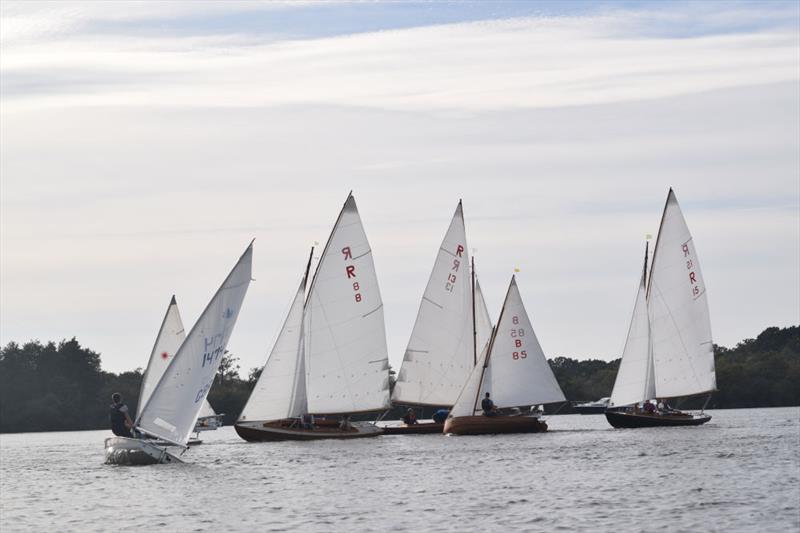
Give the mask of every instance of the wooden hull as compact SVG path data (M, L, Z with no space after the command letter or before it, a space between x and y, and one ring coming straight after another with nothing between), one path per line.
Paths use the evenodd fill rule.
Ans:
M331 424L327 424L310 429L305 429L297 427L293 427L285 421L272 421L264 422L257 421L236 423L234 427L238 435L243 439L249 442L305 441L327 439L351 439L375 437L383 434L383 429L376 426L354 426L349 430L342 430Z
M152 441L123 437L113 437L105 439L105 454L106 464L135 466L144 465L178 463L182 462L179 458L171 454L164 448L159 446Z
M607 406L602 405L600 406L574 406L573 409L578 413L582 415L598 414L602 414L606 412Z
M546 423L534 417L528 416L466 416L446 419L443 433L459 435L472 435L518 433L534 433L545 432L548 428Z
M631 413L620 411L606 411L605 415L609 423L616 428L668 427L687 426L696 426L701 425L707 422L711 419L711 415L693 415L685 413L678 413L665 415L661 414Z
M439 423L431 422L429 423L420 423L412 425L390 426L385 426L382 428L385 434L390 435L426 434L443 434L444 423Z

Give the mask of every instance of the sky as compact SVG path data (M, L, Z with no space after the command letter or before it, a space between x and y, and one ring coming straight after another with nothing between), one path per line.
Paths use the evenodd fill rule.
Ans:
M229 348L245 373L264 363L302 275L309 247L326 239L349 191L353 190L372 249L384 304L390 363L399 366L437 250L459 199L463 199L468 241L492 316L496 321L511 274L518 268L517 283L546 355L612 360L621 354L639 279L645 235L656 235L667 190L673 186L695 240L707 287L715 343L730 347L768 327L800 324L800 6L797 2L587 2L4 2L0 6L0 343L72 338L101 353L104 369L116 372L144 366L171 295L176 294L186 328L191 326L250 240L255 237L253 278Z

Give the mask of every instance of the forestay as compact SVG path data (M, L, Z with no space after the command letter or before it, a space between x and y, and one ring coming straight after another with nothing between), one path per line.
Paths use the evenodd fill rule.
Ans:
M142 381L136 413L140 413L158 382L182 343L186 336L175 297L173 294L152 350ZM214 412L207 400L205 400L198 416L215 416Z
M657 396L666 398L699 394L716 390L716 384L713 348L706 289L694 243L674 194L670 188L663 215L654 254L648 291L648 301Z
M548 363L536 336L524 306L514 277L512 277L492 344L481 393L490 392L494 402L499 408L559 402L566 400Z
M473 298L462 206L460 201L437 253L432 272L422 298L419 309L394 390L393 399L396 403L436 405L453 405L475 363L473 331Z
M194 427L199 412L212 384L238 316L243 300L251 279L252 261L252 242L209 303L165 371L136 421L136 426L147 434L181 445L185 445Z
M309 412L334 414L386 409L389 405L388 357L383 308L370 247L354 199L351 194L345 203L321 257L309 292L304 319L306 382Z
M644 267L636 298L632 317L619 368L613 389L610 402L612 406L621 406L635 404L655 397L655 385L652 355L650 340L650 329L646 297L647 247L645 253Z
M263 420L267 421L300 416L306 408L305 393L305 377L302 363L303 357L301 348L303 315L306 281L306 276L304 275L290 307L288 314L267 361L240 417L240 421L255 420Z

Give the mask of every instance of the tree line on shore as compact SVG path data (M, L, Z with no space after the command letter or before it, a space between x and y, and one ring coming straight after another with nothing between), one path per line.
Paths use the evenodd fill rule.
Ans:
M143 369L116 373L102 371L100 354L83 346L74 338L57 343L33 341L20 345L12 341L0 350L0 432L20 432L101 429L108 427L108 412L112 392L120 392L133 412L137 404ZM754 339L746 339L733 348L715 346L718 391L711 398L709 408L739 408L793 406L800 404L800 325L786 328L769 327ZM571 401L593 400L610 395L619 364L619 359L608 362L596 359L578 360L566 357L557 357L549 361L566 397ZM235 423L260 373L260 368L254 368L243 379L236 357L226 354L208 398L217 413L225 413L225 424ZM702 399L692 398L676 406L694 409ZM387 418L397 418L401 408L394 408ZM568 405L558 409L562 414L572 411ZM426 410L421 416L430 416Z

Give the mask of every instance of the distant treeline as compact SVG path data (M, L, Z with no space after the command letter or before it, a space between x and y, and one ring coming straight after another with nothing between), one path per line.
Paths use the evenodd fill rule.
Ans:
M133 412L136 408L142 373L141 369L116 374L102 371L100 354L81 346L75 338L58 343L33 341L22 345L12 342L0 349L0 432L16 432L96 429L108 427L108 411L112 392L120 392ZM787 328L768 327L757 338L744 340L732 349L715 345L718 392L713 395L709 407L720 408L795 406L800 404L800 325ZM549 362L567 398L571 400L593 400L610 395L620 359L609 362L594 359L580 361L565 357L556 357ZM224 358L208 400L217 412L226 414L225 424L231 424L237 419L261 371L253 368L245 379L240 376L236 358L228 354ZM697 406L698 398L683 404L686 408ZM388 418L396 418L401 409L394 409ZM561 409L562 414L571 411L567 406Z

